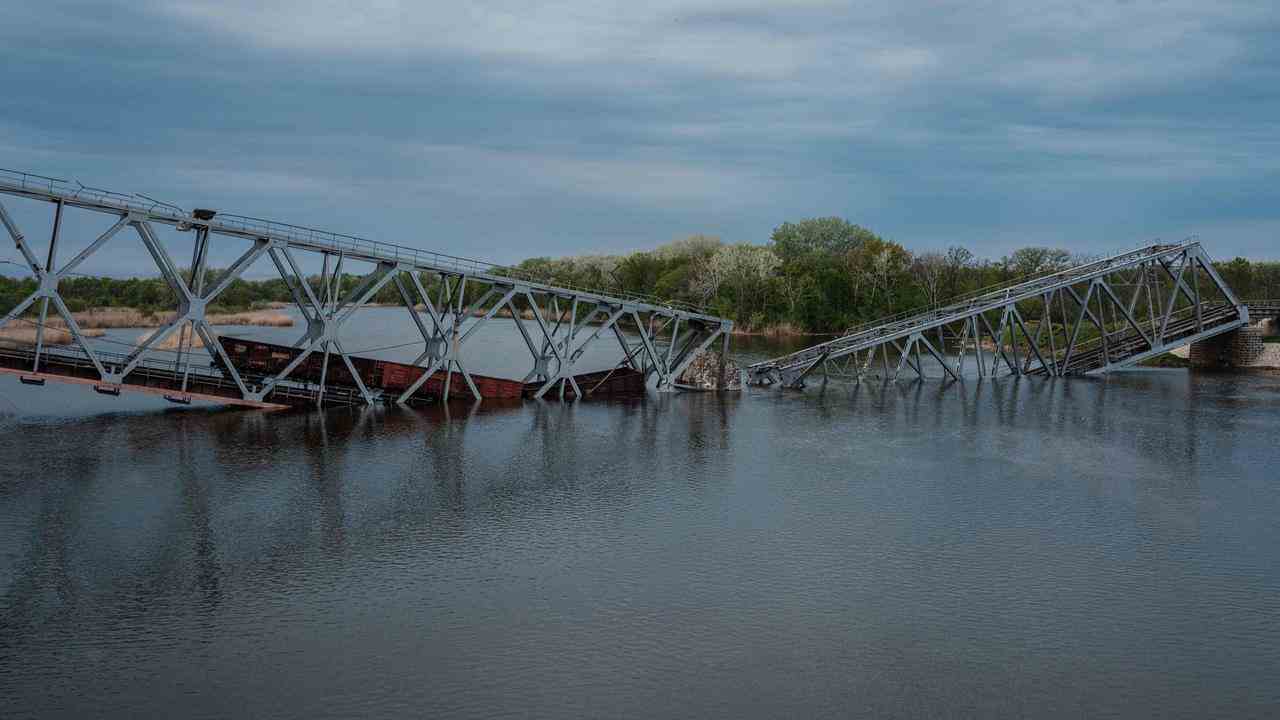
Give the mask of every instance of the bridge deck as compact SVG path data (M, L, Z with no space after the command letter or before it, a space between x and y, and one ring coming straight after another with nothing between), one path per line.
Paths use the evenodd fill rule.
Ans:
M1174 348L1228 331L1239 326L1237 308L1226 304L1204 309L1201 326L1197 324L1195 316L1187 315L1171 320L1165 332L1166 346L1153 353L1145 336L1132 329L1128 329L1109 335L1106 348L1099 338L1080 345L1066 366L1062 367L1060 373L1053 373L1043 366L1037 365L1027 374L1048 375L1058 374L1069 375L1081 375L1110 366L1134 364L1154 355L1162 354Z
M95 365L73 348L53 347L41 353L38 372L31 371L35 360L35 348L0 348L0 374L13 375L28 384L63 383L90 386L102 394L117 395L123 391L157 395L176 403L186 404L193 400L264 409L329 405L353 405L366 403L359 388L350 377L337 374L323 385L311 376L301 375L292 383L278 386L268 402L249 400L242 397L239 387L215 365L162 363L145 363L130 373L123 383L102 384ZM419 367L352 356L367 386L374 390L378 399L388 403L399 396L391 390L401 390L423 370ZM576 374L574 385L590 396L643 393L644 377L630 367ZM485 399L516 400L533 396L541 384L501 378L476 375L472 377ZM410 402L428 402L439 400L447 391L451 400L471 400L461 377L449 383L445 372L438 371L409 397ZM250 382L261 382L271 375L237 357L235 361L242 378ZM400 384L388 386L366 369L379 364L377 377L397 378ZM100 353L109 362L123 362L125 355Z
M274 394L269 402L245 399L236 385L219 373L208 372L205 368L194 366L185 375L170 364L163 366L151 363L141 364L123 383L111 384L102 382L95 365L81 354L50 348L40 355L39 371L32 372L36 354L34 348L0 348L0 373L18 376L23 382L43 384L48 381L90 386L102 394L117 395L122 391L159 395L178 403L186 403L193 399L256 408L277 409L314 403L314 395L289 386Z

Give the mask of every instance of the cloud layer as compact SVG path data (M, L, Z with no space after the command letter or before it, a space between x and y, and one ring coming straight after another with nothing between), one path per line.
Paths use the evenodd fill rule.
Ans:
M780 222L820 214L840 214L915 248L963 244L986 256L1028 243L1061 244L1086 252L1199 233L1215 255L1275 256L1280 220L1279 52L1270 40L1280 26L1280 11L1267 2L1074 2L875 3L649 2L464 3L191 1L150 5L53 1L7 10L0 32L7 99L0 120L0 163L207 204L441 250L495 258L636 249L698 231L762 243Z

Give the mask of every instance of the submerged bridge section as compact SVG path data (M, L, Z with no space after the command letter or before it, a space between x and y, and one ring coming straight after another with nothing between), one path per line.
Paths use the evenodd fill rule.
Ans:
M603 373L639 374L659 391L678 388L678 378L697 354L720 340L726 352L732 323L694 308L634 295L552 285L493 264L298 226L198 209L191 212L139 195L127 195L28 173L0 170L0 198L46 206L48 244L33 242L1 201L0 220L39 286L0 319L0 326L23 322L35 328L35 347L0 351L0 369L38 385L49 379L85 384L110 395L129 390L161 394L179 403L198 398L254 406L396 401L426 398L425 388L439 386L434 398L458 397L457 387L477 401L491 384L475 379L466 367L466 352L504 353L476 333L495 316L510 316L528 353L529 373L521 380L493 384L500 396L584 398L606 380L577 367L589 345L616 342L615 363ZM129 234L145 249L176 298L171 317L158 331L135 345L112 351L82 331L59 290L60 284L83 272L93 258L128 240ZM205 317L222 293L259 262L269 262L284 283L307 327L283 365L249 372L229 356L225 342ZM370 360L349 355L341 334L380 290L393 285L413 324L421 351L403 385L373 387L356 367ZM99 230L67 261L65 219L72 213L93 215ZM239 255L224 272L210 272L210 253L230 247ZM55 326L71 335L72 343L51 347L44 342L47 327ZM173 260L178 248L191 252L190 266L182 268ZM343 279L359 272L362 278L345 292ZM157 347L177 333L177 351ZM590 377L592 384L583 389L578 379Z
M1063 376L1102 372L1129 365L1249 324L1249 308L1235 297L1197 241L1178 244L1153 245L994 289L979 292L937 308L893 317L855 328L842 337L797 352L748 366L748 380L754 384L800 388L812 374L858 380L870 375L894 380L907 370L921 378L931 373L958 380L965 374L966 362L971 362L978 377L1029 374Z

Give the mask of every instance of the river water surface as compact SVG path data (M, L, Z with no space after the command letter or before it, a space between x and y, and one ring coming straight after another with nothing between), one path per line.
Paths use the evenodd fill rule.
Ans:
M152 397L103 398L78 387L31 388L0 379L0 717L970 717L1157 717L1270 716L1280 711L1280 378L1159 371L1120 372L1103 379L869 383L792 391L750 389L738 395L656 394L641 400L278 413L165 406ZM525 360L479 352L474 367L522 376ZM368 343L394 344L403 334L363 324ZM739 349L743 361L772 348Z

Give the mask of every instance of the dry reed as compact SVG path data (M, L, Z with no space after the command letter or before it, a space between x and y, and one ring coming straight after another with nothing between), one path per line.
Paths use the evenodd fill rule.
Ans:
M97 308L72 314L80 328L149 328L160 327L168 323L174 315L169 312L156 313L130 308ZM295 321L287 314L274 310L259 310L253 311L226 313L209 313L205 318L211 325L290 327ZM65 321L59 317L49 319L48 326L65 328Z
M160 314L143 311L131 308L97 308L86 311L73 313L73 317L78 325L82 328L106 328L110 329L119 328L154 327L164 324L165 318ZM65 326L65 322L60 317L49 320L52 325Z
M0 346L11 347L34 347L36 343L37 327L31 326L7 326L0 329ZM44 345L51 346L72 344L74 340L70 332L64 328L54 327L46 327L44 335ZM104 334L104 330L98 329L83 330L83 335L87 337L98 337Z
M184 328L178 328L158 343L151 347L156 350L178 350L184 345ZM185 330L186 349L204 348L203 338L188 327ZM157 333L159 329L140 335L137 341L137 345L141 345Z
M212 313L205 316L209 325L222 326L249 326L288 327L294 324L293 318L281 312L269 310L234 313ZM184 344L184 328L179 327L152 348L159 350L179 350ZM188 326L185 330L187 348L204 348L203 339ZM138 336L137 344L141 345L156 333L159 329Z
M273 310L260 310L234 313L211 313L205 318L210 325L223 325L244 326L248 325L274 327L290 327L294 325L294 319L285 313Z

